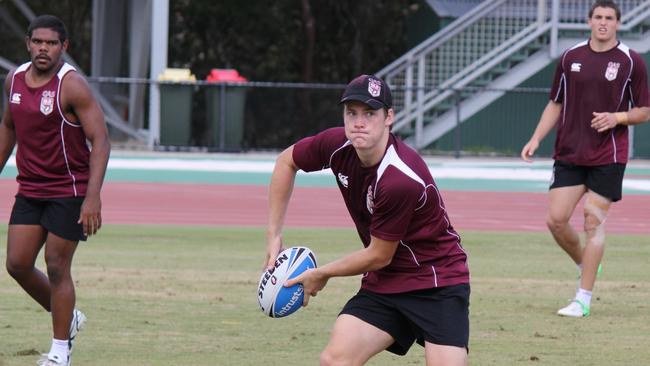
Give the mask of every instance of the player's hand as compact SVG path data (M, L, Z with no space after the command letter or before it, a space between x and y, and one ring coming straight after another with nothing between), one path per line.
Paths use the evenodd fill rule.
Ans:
M532 157L539 146L539 142L535 140L530 140L522 149L521 154L521 158L526 162L532 162L531 156Z
M282 237L280 235L269 238L267 241L267 249L265 261L263 265L263 270L265 271L270 269L274 267L278 255L281 251L285 249L282 242Z
M593 112L594 117L591 121L591 127L598 132L604 132L615 127L618 123L614 114L613 113L605 112L601 113L597 112Z
M284 287L290 287L298 283L302 283L304 290L304 295L303 306L307 306L309 301L310 297L317 296L318 292L323 289L326 285L328 281L328 277L322 275L322 271L317 268L313 268L307 270L298 276L292 279L286 280Z
M86 196L81 206L80 212L80 216L77 223L82 224L83 232L85 236L91 236L95 234L100 229L102 224L101 209L101 201L99 196Z

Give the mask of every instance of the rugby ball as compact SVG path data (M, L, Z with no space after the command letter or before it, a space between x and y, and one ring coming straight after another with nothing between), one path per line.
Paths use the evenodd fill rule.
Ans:
M302 306L304 297L303 289L303 285L299 283L289 287L283 287L286 281L299 275L308 269L318 267L314 253L307 247L296 246L284 250L280 252L275 262L275 266L263 273L260 279L258 289L258 298L259 304L263 312L267 315L274 318L285 317L295 312Z

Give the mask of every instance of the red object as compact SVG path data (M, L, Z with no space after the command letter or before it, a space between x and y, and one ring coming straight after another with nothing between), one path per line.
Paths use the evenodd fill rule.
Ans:
M212 82L245 82L248 80L239 74L237 70L233 69L212 69L206 78L207 81Z

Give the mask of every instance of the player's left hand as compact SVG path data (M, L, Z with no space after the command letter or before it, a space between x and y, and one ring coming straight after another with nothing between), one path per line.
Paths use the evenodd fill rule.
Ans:
M78 223L82 224L83 230L84 235L91 236L95 234L100 229L102 224L101 211L101 201L99 197L90 196L86 196L81 206L80 215Z
M616 117L613 113L605 112L601 113L597 112L593 112L594 117L591 121L591 127L598 132L603 132L616 127L617 123Z
M311 296L316 296L320 290L321 290L325 287L327 283L329 278L322 275L321 271L317 268L313 268L307 270L298 276L292 279L287 280L284 286L286 287L290 287L298 283L302 284L304 288L304 295L303 306L307 306Z

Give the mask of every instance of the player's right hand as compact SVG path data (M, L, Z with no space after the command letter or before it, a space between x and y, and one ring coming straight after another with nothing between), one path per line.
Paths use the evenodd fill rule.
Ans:
M532 157L539 146L539 143L535 140L530 140L522 149L521 154L521 158L526 162L532 162L531 156Z
M281 251L285 249L282 242L282 238L280 235L273 237L267 239L267 245L266 258L264 264L263 270L268 270L274 267L278 255Z
M309 302L310 297L315 297L318 293L321 290L325 287L329 279L328 277L324 276L322 272L317 268L313 268L305 270L306 271L295 277L286 281L284 285L286 287L290 287L300 282L303 286L304 290L303 306L307 306Z

